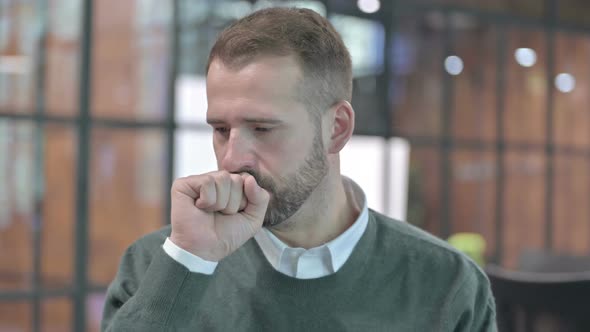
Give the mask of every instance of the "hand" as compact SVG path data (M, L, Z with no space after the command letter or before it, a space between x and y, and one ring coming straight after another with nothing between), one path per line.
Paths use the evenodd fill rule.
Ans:
M171 223L172 229L170 240L179 247L203 259L218 262L239 248L260 230L265 216L269 200L269 194L258 185L254 177L248 173L234 174L224 171L216 171L210 173L180 178L174 181L171 192Z

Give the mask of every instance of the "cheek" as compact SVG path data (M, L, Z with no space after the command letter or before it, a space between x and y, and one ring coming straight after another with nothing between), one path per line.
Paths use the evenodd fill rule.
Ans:
M258 164L261 172L273 177L283 175L283 171L288 164L288 160L285 160L289 154L289 147L284 144L283 140L275 139L259 143L257 147Z
M291 134L290 136L286 136L281 139L272 140L266 144L267 157L269 162L269 168L278 172L277 174L289 174L297 170L308 155L313 139L304 135L299 135Z
M217 143L216 142L215 137L213 140L213 148L217 163L218 169L221 169L221 165L220 164L223 158L223 154L222 147Z

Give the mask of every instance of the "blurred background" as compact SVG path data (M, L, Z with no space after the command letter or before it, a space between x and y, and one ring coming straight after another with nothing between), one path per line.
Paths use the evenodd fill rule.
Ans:
M121 254L135 239L168 223L170 186L174 178L216 169L211 143L211 129L204 123L206 107L204 73L208 53L219 31L236 19L262 7L295 6L310 8L331 19L352 53L354 67L353 105L358 119L355 135L343 155L343 172L364 186L371 207L446 239L459 232L476 233L486 241L483 260L508 270L518 269L524 254L537 251L576 257L590 257L590 2L582 0L389 0L257 1L160 0L0 0L0 331L98 331L106 288L115 274Z

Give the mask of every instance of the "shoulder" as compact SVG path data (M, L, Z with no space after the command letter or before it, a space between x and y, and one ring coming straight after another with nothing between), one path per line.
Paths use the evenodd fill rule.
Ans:
M166 238L170 236L171 232L171 225L166 225L158 230L147 234L141 237L131 245L137 248L150 251L161 246L165 242Z
M465 281L470 280L477 283L488 283L486 275L476 263L441 239L408 223L392 219L375 211L371 210L370 217L374 222L376 229L377 244L380 252L395 257L420 270L435 273L440 277L446 275L453 279L461 275Z
M464 313L469 312L469 317L481 320L480 324L493 320L495 305L488 278L481 268L472 260L442 240L410 224L393 219L371 210L370 218L375 226L377 252L382 261L391 263L381 266L389 266L393 272L405 275L405 279L416 285L425 298L432 300L438 298L442 308L446 313L443 320L450 326L455 326L457 317L464 319Z
M139 271L145 270L151 261L152 258L157 250L162 250L162 246L171 232L171 226L167 225L156 231L147 234L139 238L128 247L123 255L120 268L131 265L133 266L134 270Z
M370 220L374 221L378 240L384 247L393 247L390 249L400 249L399 247L410 250L409 253L414 254L439 254L448 255L452 257L461 254L447 243L441 239L415 226L408 223L393 219L371 209L369 215Z

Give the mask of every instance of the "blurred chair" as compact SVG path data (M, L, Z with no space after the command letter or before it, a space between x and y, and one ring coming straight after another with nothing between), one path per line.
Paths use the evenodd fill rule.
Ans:
M556 272L560 273L565 272L590 272L590 255L584 256L580 256L563 253L558 253L540 250L526 250L519 256L518 268L520 271L533 272Z
M490 279L497 306L498 326L500 332L528 332L532 331L539 332L545 331L566 332L590 331L590 267L585 271L556 272L552 269L548 272L542 271L543 263L541 259L537 260L527 261L528 267L537 269L537 271L517 271L507 270L489 263L485 269ZM558 268L549 263L550 267Z

